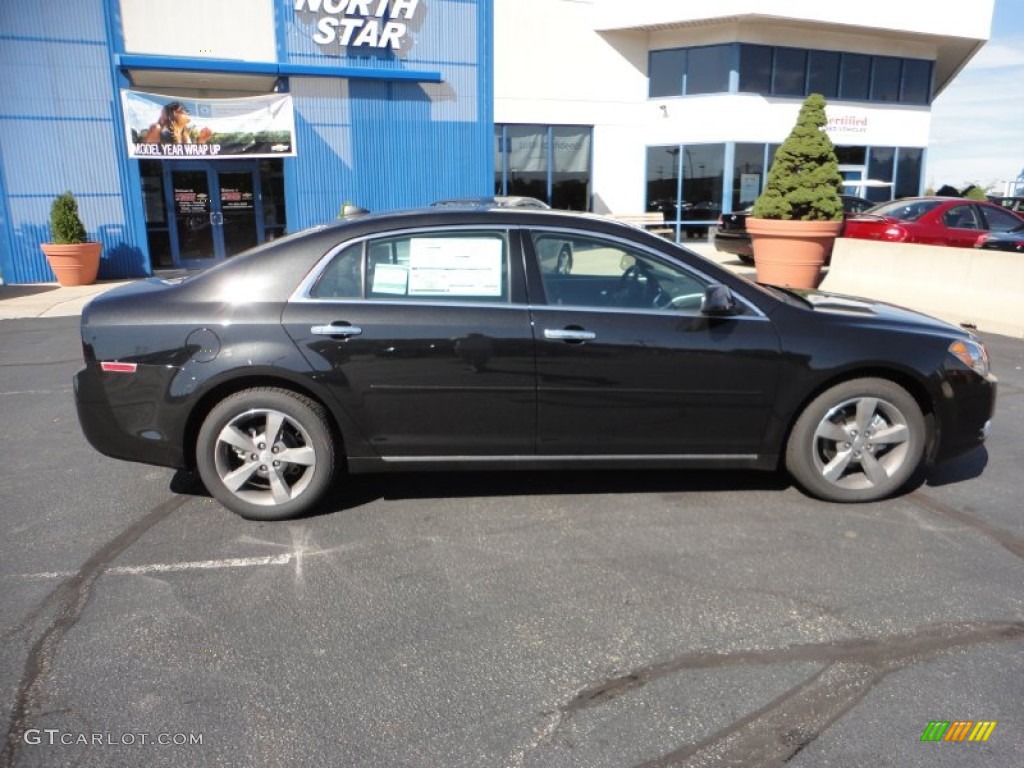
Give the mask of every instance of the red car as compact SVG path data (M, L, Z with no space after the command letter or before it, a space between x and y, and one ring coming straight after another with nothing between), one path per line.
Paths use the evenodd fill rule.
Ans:
M1004 232L1020 227L1024 222L1024 217L995 204L959 198L937 197L918 197L900 199L880 204L856 216L847 219L843 237L885 241L963 247L973 247L984 232Z

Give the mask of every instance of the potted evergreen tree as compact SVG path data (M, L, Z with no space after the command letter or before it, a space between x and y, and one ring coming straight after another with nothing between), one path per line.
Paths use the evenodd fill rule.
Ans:
M776 152L763 193L756 200L746 226L751 236L758 282L810 290L817 287L822 267L842 226L843 210L840 192L844 189L833 144L826 131L825 99L819 94L811 94L804 101L794 128Z
M95 282L98 270L102 243L88 241L85 228L79 216L77 202L71 192L67 191L59 196L52 202L50 216L51 242L42 243L41 247L60 285L65 286L87 285Z

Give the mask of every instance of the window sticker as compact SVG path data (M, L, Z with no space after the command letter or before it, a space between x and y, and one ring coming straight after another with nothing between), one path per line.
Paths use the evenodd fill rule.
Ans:
M502 265L503 241L496 238L476 238L454 237L450 238L414 238L410 240L408 295L425 296L457 296L502 297Z
M407 267L399 265L379 264L374 269L373 282L371 292L379 294L406 295L409 282L409 273Z

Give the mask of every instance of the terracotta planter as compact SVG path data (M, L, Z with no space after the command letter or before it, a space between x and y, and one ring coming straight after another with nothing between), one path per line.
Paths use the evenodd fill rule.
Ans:
M842 221L800 221L763 219L750 217L745 224L751 237L758 282L792 288L815 289L820 281L821 270L842 227Z
M86 242L78 244L65 244L43 243L41 247L57 280L61 286L76 286L93 284L96 279L102 247L101 242Z

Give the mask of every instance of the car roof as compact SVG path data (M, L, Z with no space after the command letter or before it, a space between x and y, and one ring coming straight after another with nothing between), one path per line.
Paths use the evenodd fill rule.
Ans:
M248 280L261 287L251 289L265 300L282 299L321 256L347 241L428 227L542 226L546 228L584 228L594 233L614 236L626 234L655 246L668 247L672 243L640 228L601 215L560 210L473 204L469 205L453 205L372 212L316 226L258 246L193 276L186 281L187 289L199 295L216 295L225 281Z
M534 197L520 196L494 196L490 197L474 197L447 199L431 202L431 207L494 208L521 208L547 210L551 208L548 204Z

